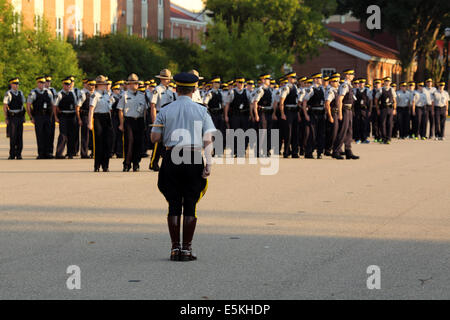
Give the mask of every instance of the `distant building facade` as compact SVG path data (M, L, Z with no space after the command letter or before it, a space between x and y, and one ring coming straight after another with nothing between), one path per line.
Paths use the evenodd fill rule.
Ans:
M199 13L192 12L180 6L171 3L170 14L170 36L172 39L183 38L187 40L188 42L193 43L200 45L201 43L201 35L206 32L207 27L207 23L205 19L205 12Z

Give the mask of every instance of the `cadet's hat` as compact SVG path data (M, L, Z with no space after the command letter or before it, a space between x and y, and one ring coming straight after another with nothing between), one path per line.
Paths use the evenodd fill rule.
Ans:
M154 77L161 79L170 80L174 79L172 78L172 74L170 70L168 69L165 69L161 70L160 74Z
M235 80L231 80L226 83L230 86L231 86L235 84Z
M70 79L73 83L75 80L75 76L72 75L67 78L71 78Z
M296 72L292 72L285 74L283 78L297 78L297 76Z
M303 76L297 80L300 81L302 82L307 80L308 78L306 76Z
M119 86L125 84L125 81L123 80L119 80L115 82L114 85L114 86L119 85Z
M113 85L111 89L114 90L120 90L120 85L119 84L115 84L114 87Z
M358 81L359 79L359 83L365 83L368 81L364 78L359 78Z
M398 86L396 85L398 84L394 83L390 86L396 88Z
M267 73L263 73L265 74L261 74L259 78L260 80L271 79L271 75Z
M138 90L138 91L143 92L147 91L146 90L146 89L145 85L139 85Z
M96 80L94 79L88 79L86 83L89 85L96 85Z
M168 86L172 88L176 88L176 84L174 82L170 82Z
M420 86L424 86L424 82L418 82L417 85Z
M322 77L322 73L314 73L316 74L312 74L310 78L313 79L321 79Z
M305 81L305 83L312 83L313 81L313 79L311 78L307 78Z
M401 87L405 86L406 87L407 86L407 82L401 82L400 85Z
M355 84L359 84L361 82L359 80L358 80L351 81Z
M64 84L67 85L71 85L72 83L72 81L70 77L68 77L62 80L63 85Z
M111 80L107 80L107 84L110 85L114 84L113 83Z
M215 77L211 79L210 82L211 83L221 83L221 78L219 77ZM199 77L195 75L197 78Z
M342 78L340 81L341 84L345 82L344 78L343 80Z
M139 81L138 82L139 87L140 86L144 86L145 84L145 82L141 80Z
M228 89L229 85L226 83L225 82L222 86L222 89Z
M280 81L280 85L281 83L282 85L287 83L290 82L286 79L284 79Z
M383 80L384 81L392 81L391 77L387 76L388 77L384 77Z
M331 82L339 82L340 81L340 77L332 77L328 80Z
M52 76L50 75L46 75L45 78L46 78L46 82L51 82L52 80Z
M276 81L273 79L271 79L270 83L272 84L276 84Z
M45 83L46 81L46 80L45 76L40 76L36 78L36 81L39 83Z
M366 88L370 88L372 86L370 84L366 84L365 86Z
M144 82L145 85L150 85L151 82L147 80L147 81Z
M323 81L329 81L330 77L328 76L324 77L323 76Z
M96 85L107 85L108 83L108 81L106 77L102 75L100 75L96 77L95 82L96 80Z
M20 84L19 82L19 78L17 77L15 78L13 78L8 81L10 85L11 84Z
M279 89L280 86L277 84L275 84L274 87L275 89Z
M341 77L341 74L339 73L334 73L330 76L333 77Z
M411 81L407 83L409 84L407 85L411 86L415 85L415 82L413 81Z
M243 77L237 77L235 80L236 83L245 83L245 78Z
M441 86L445 86L446 83L443 81L437 83L439 84L437 85Z
M353 75L355 74L355 70L353 69L345 69L343 72L344 74L349 75Z
M183 73L176 74L173 78L174 79L177 86L182 87L196 87L198 83L199 79L198 76L195 75L190 73L183 72Z
M83 85L84 84L89 80L87 78L83 78L82 81Z
M127 84L134 84L139 83L139 79L137 75L133 73L129 75L128 79Z
M248 80L247 82L247 86L248 84L253 85L255 84L255 81L253 80Z
M150 85L149 86L154 88L155 87L157 86L155 82L150 82Z
M434 81L430 78L428 78L428 80L427 78L425 82L432 82Z
M378 84L382 82L381 81L380 79L375 79L374 82L374 84Z
M195 75L200 79L198 80L203 80L204 78L205 77L200 77L199 72L196 70L194 69L188 72Z

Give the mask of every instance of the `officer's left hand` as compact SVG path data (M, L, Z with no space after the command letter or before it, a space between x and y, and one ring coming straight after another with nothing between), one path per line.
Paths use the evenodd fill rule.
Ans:
M285 113L282 113L281 116L282 121L283 120L287 120Z
M273 121L277 121L277 117L275 113L273 113L272 118Z
M394 117L397 113L397 112L394 108L393 113Z
M205 179L209 177L211 173L211 166L210 164L206 164L202 174L202 177Z

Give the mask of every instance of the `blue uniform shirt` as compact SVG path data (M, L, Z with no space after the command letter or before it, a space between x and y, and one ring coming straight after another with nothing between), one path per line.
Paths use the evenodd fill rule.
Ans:
M191 98L187 96L180 96L177 100L162 108L158 114L155 123L157 125L164 125L164 128L156 127L152 127L152 132L158 133L162 133L163 144L167 147L182 146L193 146L196 148L203 148L203 138L204 134L216 131L216 129L210 115L205 107L197 103L193 102ZM185 130L186 135L183 134L182 130Z

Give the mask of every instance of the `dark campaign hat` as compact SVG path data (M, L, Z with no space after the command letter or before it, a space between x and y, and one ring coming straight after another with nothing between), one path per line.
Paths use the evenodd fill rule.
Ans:
M182 87L194 87L198 84L199 78L199 77L194 74L185 72L177 74L173 77L177 86Z

